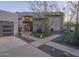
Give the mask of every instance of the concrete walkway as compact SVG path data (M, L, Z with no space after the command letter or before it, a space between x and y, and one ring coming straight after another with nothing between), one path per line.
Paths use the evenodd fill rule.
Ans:
M30 39L35 40L35 41L40 39L41 38L37 38L33 36L31 36L29 32L25 32L27 33L23 33L22 36L22 37Z
M46 45L56 48L60 50L65 51L75 56L78 56L79 58L79 50L65 46L60 44L56 43L49 41L51 42L46 43Z
M60 34L55 34L53 35L43 39L34 38L32 39L37 39L37 40L31 43L30 44L36 47L40 47L39 46L44 44L48 42L49 41L61 36Z
M29 39L36 40L34 41L42 40L42 39L32 36L29 36Z

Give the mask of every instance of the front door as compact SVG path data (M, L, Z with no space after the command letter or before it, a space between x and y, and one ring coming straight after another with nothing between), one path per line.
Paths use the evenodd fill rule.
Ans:
M32 23L29 23L29 22L24 25L24 30L27 31L32 31Z

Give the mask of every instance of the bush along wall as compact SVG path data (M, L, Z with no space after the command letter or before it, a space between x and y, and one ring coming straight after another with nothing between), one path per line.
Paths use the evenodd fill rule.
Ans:
M61 40L63 42L73 45L79 46L79 31L72 31L74 32L69 32L64 35Z

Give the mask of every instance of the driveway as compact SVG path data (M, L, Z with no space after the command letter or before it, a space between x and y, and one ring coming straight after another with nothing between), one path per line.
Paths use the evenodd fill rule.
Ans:
M7 37L0 37L0 52L5 51L11 49L13 49L17 47L25 45L26 43L18 38L14 36L9 36Z
M33 46L25 42L18 38L13 36L8 36L10 37L0 37L0 56L3 57L3 56L6 57L4 56L9 57L49 57L51 56L42 51L37 48L36 48Z

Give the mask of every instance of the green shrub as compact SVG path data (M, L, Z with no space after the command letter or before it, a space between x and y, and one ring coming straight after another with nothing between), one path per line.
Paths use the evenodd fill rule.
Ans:
M41 31L40 27L38 30L37 28L37 32L41 32Z
M55 31L53 30L55 29L51 28L51 32Z
M43 39L44 38L50 35L51 35L51 31L49 30L47 31L38 31L32 34L36 35L35 36L40 38L41 34Z
M64 42L74 45L79 45L79 31L75 31L67 33L66 33L61 40L63 42Z

